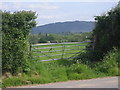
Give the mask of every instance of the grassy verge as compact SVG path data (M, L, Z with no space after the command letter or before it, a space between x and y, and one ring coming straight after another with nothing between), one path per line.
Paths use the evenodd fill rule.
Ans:
M71 80L78 80L94 78L101 77L110 76L114 76L119 75L118 72L118 63L120 56L120 50L114 49L106 54L102 62L100 62L90 66L90 65L84 63L80 63L78 60L76 63L72 62L72 60L62 60L54 61L44 62L32 63L31 66L32 67L31 72L27 73L24 73L20 76L18 76L18 75L3 79L3 87L16 86L31 84L40 84L54 82L64 81Z
M118 64L120 61L120 50L119 50L115 48L111 51L107 53L109 54L107 54L104 56L103 61L96 64L95 63L95 68L94 69L99 72L103 72L105 75L109 76L120 75L119 72L119 64Z

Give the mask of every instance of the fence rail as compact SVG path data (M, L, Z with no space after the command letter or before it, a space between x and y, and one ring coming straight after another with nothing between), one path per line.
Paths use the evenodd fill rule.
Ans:
M57 47L49 47L37 48L31 48L34 49L46 49L55 48L59 48L64 46L56 46ZM69 46L65 46L66 47L72 47L75 46L73 47L82 46L87 46L85 45L71 45ZM39 46L40 46L40 45L39 44Z
M32 49L33 54L37 53L37 55L33 55L34 58L38 57L39 58L46 57L51 59L47 59L45 60L43 59L39 61L41 62L45 61L58 60L62 58L66 59L68 59L63 57L66 55L71 55L69 54L73 55L77 55L81 50L86 50L85 46L88 44L83 44L83 46L82 43L92 42L90 41L85 41L83 42L79 42L69 43L71 42L67 43L54 43L46 44L36 45L32 45L31 51ZM61 56L61 58L53 58L53 56ZM57 48L60 48L60 50L53 50ZM73 44L81 44L81 45L72 45ZM74 50L77 52L69 52L70 51L74 51ZM56 52L62 52L59 54L60 53L56 54ZM62 45L60 46L53 46L55 45ZM71 49L65 49L67 48L73 48ZM72 57L67 57L70 58L74 58ZM45 47L42 46L45 45ZM70 43L71 45L69 45ZM66 50L67 52L65 52ZM79 48L76 48L77 47ZM46 51L43 51L44 50Z
M64 51L62 50L55 50L53 51L33 51L33 53L39 53L37 52L44 53L53 52ZM74 50L79 50L77 49L64 49L65 51ZM81 50L86 50L84 49L78 49Z
M57 54L53 55L48 55L50 56L54 56L63 55L61 54ZM70 54L77 54L75 53L65 53L63 54L65 55ZM32 56L35 57L44 57L44 55L40 56Z
M39 46L48 45L52 45L61 44L65 45L63 44L75 44L82 43L93 42L91 41L84 41L82 42L70 42L58 43L48 43L38 44L30 45L33 46Z

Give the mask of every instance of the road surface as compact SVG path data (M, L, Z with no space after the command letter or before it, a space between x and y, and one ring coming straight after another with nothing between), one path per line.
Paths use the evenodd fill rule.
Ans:
M16 88L118 88L118 77L107 77L103 78L92 79L86 80L75 80L64 82L60 82L54 83L44 84L34 85L30 86L32 85L25 86L15 87Z

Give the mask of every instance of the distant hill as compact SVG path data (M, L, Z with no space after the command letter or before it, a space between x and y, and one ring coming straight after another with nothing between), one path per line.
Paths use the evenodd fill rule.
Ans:
M95 26L95 22L89 21L72 21L70 22L60 22L48 24L41 26L34 27L31 32L32 34L45 33L55 33L70 32L89 32L93 30Z

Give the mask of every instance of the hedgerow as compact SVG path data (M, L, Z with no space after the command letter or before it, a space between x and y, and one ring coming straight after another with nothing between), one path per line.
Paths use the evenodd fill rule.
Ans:
M6 72L10 72L11 74L15 74L21 72L25 72L30 71L29 60L30 53L29 42L29 37L31 28L35 26L36 25L35 18L36 20L35 12L29 11L21 11L12 13L8 12L4 11L6 12L2 12L2 68L3 74Z

